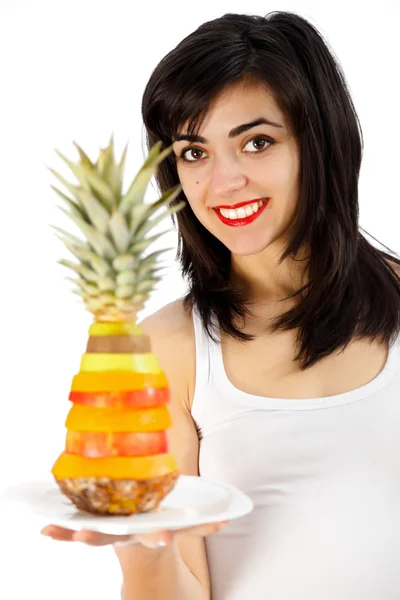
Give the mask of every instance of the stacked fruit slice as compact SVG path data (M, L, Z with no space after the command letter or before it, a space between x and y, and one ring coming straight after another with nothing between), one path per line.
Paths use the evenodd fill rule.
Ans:
M167 429L171 428L171 420L167 405L169 401L169 391L167 379L151 349L150 340L135 322L96 322L90 326L86 352L82 357L80 371L73 379L69 400L73 403L65 423L67 430L65 448L52 468L52 472L61 490L80 510L102 514L129 514L154 510L165 496L172 490L178 478L178 466L173 456L168 453Z

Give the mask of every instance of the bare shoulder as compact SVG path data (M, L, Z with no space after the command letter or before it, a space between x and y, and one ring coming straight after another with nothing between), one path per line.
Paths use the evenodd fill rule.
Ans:
M166 305L151 315L142 320L139 325L146 334L158 338L166 336L174 336L174 338L181 338L181 341L186 340L192 336L192 318L190 313L184 308L183 297L178 299Z
M162 368L165 372L171 386L174 390L176 395L180 397L189 409L194 386L195 372L195 347L194 328L191 313L184 308L183 298L179 298L163 307L138 323L143 332L150 337L153 352L157 357Z
M385 259L388 264L392 270L393 271L397 274L396 275L400 277L400 264L397 263L393 260Z
M179 298L163 307L151 315L142 320L139 324L144 333L150 337L154 354L160 354L161 358L167 350L167 356L176 361L179 357L180 364L185 359L186 353L193 354L194 350L194 328L191 313L186 310L183 302L183 298Z

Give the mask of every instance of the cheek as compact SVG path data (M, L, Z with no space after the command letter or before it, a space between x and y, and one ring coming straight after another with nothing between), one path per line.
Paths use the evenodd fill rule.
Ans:
M202 184L202 180L200 176L184 176L178 172L179 180L187 200L193 211L196 215L201 203L204 196L204 192Z
M180 184L181 184L183 191L188 199L189 200L193 194L196 188L200 184L196 184L196 181L199 181L199 178L196 179L189 174L188 174L183 170L178 167L177 172Z

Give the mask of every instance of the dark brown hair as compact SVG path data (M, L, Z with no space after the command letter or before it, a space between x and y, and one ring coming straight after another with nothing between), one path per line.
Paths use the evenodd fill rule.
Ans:
M197 134L212 101L225 88L240 83L260 83L269 89L284 112L300 146L301 161L299 201L293 226L280 263L288 257L296 258L304 243L311 249L307 262L308 283L294 294L300 296L296 306L277 319L269 331L299 328L299 350L296 359L304 370L337 349L345 347L355 337L377 338L382 342L392 342L400 332L400 279L388 264L388 259L400 265L400 259L386 253L371 245L361 233L359 228L358 181L363 149L362 130L341 67L321 35L311 23L294 13L274 12L264 17L239 14L228 14L203 24L163 58L152 73L143 95L142 112L149 148L158 140L170 147L174 135L187 122L187 133ZM189 286L185 301L187 307L196 306L206 330L213 337L213 324L216 316L220 329L239 340L254 339L235 326L236 317L250 314L241 294L230 282L230 251L201 224L188 204L176 217L178 228L178 255L183 275ZM179 183L174 153L160 165L156 180L162 192ZM183 192L174 202L186 199Z

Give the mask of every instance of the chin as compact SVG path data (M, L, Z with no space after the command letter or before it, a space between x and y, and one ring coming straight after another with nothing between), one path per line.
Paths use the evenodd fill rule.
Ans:
M272 242L272 240L266 241L257 240L249 238L249 239L236 240L235 242L230 241L228 242L220 241L228 248L232 254L239 256L249 256L259 254L263 252Z

